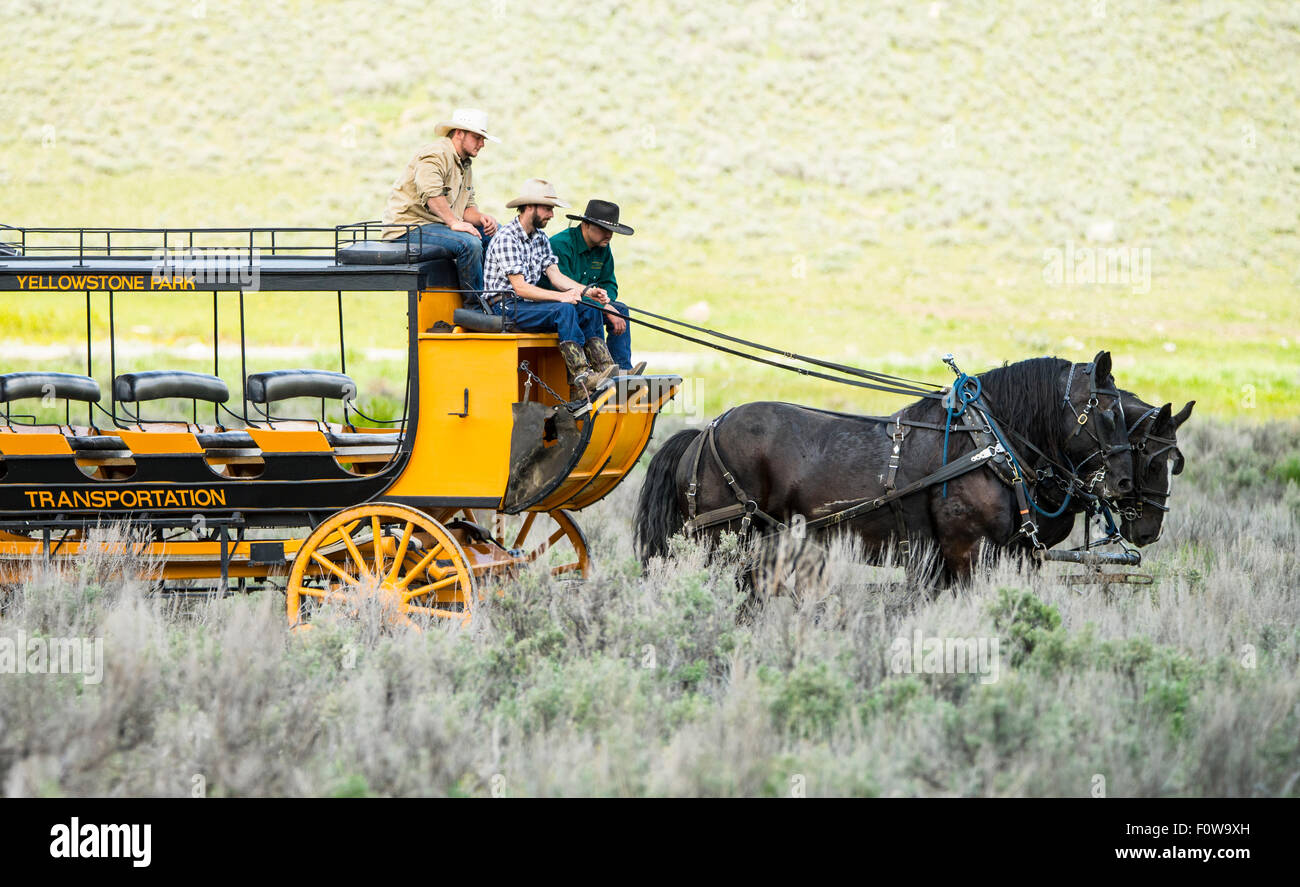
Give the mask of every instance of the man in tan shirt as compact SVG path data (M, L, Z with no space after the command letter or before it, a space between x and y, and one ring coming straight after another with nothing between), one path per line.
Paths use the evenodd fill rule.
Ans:
M457 266L460 285L466 304L477 305L483 286L483 254L497 227L496 219L479 211L476 203L471 162L488 140L498 142L497 138L487 135L487 113L473 109L456 109L450 121L439 123L435 130L438 139L420 149L395 183L383 215L384 225L417 226L410 229L403 227L386 228L383 236L385 240L417 242L420 247L419 259L452 258Z

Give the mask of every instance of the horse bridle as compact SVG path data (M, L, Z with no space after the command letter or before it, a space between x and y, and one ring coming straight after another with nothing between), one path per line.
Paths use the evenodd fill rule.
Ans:
M1112 456L1132 449L1126 431L1122 443L1105 444L1091 426L1090 416L1099 404L1099 394L1113 397L1116 405L1120 405L1120 394L1117 388L1101 388L1096 385L1095 362L1089 362L1082 372L1089 377L1089 397L1082 411L1075 409L1071 396L1074 375L1077 364L1071 363L1063 394L1063 406L1068 407L1075 416L1077 425L1070 437L1076 437L1086 428L1098 448L1078 464L1070 466L1077 475L1092 458L1101 457L1102 464L1092 475L1085 489L1090 493L1104 477L1106 470L1106 460ZM1118 425L1123 428L1123 413L1121 407L1118 411L1119 420Z
M1141 467L1136 459L1134 467L1134 494L1131 498L1136 504L1132 507L1120 508L1121 515L1128 520L1136 520L1141 516L1143 505L1148 505L1163 512L1169 512L1168 504L1149 497L1157 497L1162 500L1167 499L1171 493L1167 490L1163 492L1145 489L1143 479L1151 463L1161 455L1172 450L1181 470L1182 454L1177 448L1176 439L1163 437L1153 434L1154 422L1143 432L1142 439L1132 447L1133 451L1141 454ZM1144 412L1133 425L1135 431L1159 413L1160 408L1153 406ZM1162 445L1153 451L1147 451L1151 442Z

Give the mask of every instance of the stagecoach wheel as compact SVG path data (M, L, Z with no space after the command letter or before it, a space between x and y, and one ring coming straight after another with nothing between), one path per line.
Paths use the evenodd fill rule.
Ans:
M524 559L530 563L543 559L550 564L550 573L557 576L573 574L586 579L590 569L586 538L570 511L559 509L548 512L529 512L514 517L499 514L501 531L499 541L509 549L519 551Z
M417 626L420 622L435 619L457 619L467 624L473 612L474 582L469 561L458 542L444 526L416 509L391 503L373 503L342 510L317 526L304 542L294 561L286 590L287 617L291 629L307 625L311 609L322 602L341 605L355 615L365 603L378 604L386 622L392 626Z
M571 512L561 509L545 512L527 512L517 515L509 515L484 509L463 508L456 510L450 519L464 519L488 531L497 544L515 555L517 562L530 563L540 560L549 564L551 575L573 578L587 578L590 567L586 538Z

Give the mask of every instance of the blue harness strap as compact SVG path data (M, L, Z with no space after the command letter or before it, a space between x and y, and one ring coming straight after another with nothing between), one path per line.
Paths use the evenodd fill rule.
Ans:
M947 464L949 434L954 421L962 417L968 405L980 398L983 386L978 378L959 372L953 384L948 398L943 401L946 415L945 422L941 466ZM947 498L947 484L945 481L942 488L942 497Z

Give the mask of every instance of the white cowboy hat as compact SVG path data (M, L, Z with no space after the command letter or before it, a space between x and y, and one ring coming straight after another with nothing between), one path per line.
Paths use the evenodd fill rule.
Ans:
M521 206L538 205L566 208L571 205L560 199L554 186L546 180L538 178L533 178L524 183L520 196L506 203L506 208L516 208Z
M487 126L487 113L478 109L462 108L454 111L450 120L439 123L435 129L435 134L440 137L455 129L465 130L479 135L490 141L499 143L500 139L490 135L486 132Z

